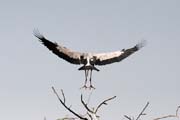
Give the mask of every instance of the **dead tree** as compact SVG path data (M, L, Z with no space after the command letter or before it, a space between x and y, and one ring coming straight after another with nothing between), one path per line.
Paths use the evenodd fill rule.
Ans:
M72 118L74 117L66 117L58 120L73 120L77 119L84 120L99 120L99 117L101 116L97 115L97 113L98 111L102 105L107 105L107 102L117 97L115 96L114 96L103 101L95 108L89 108L87 103L83 100L83 96L81 93L81 102L83 105L83 106L86 110L86 114L82 115L81 115L73 110L71 109L71 105L69 108L66 104L66 100L63 90L61 90L61 92L63 99L60 98L54 87L52 87L52 89L55 94L62 105L71 113L76 117Z

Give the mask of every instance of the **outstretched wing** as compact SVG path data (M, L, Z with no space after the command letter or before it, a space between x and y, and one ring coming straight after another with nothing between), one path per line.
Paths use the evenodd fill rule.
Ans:
M119 62L132 54L139 50L145 45L145 41L141 41L141 42L137 44L133 47L125 50L126 49L120 50L122 51L118 51L107 53L101 53L93 55L97 58L96 59L95 65L103 65L110 64L115 62Z
M39 33L40 32L36 30L35 32L34 30L34 35L38 38L39 38L42 43L43 44L50 50L55 54L61 58L73 64L79 64L81 63L80 60L82 53L76 52L73 51L63 46L61 46L54 42L52 42L46 39L43 35Z

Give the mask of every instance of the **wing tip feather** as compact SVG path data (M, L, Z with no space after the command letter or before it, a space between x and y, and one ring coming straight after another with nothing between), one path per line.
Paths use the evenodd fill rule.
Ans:
M41 43L43 41L41 40L46 38L40 33L38 29L34 29L33 32L34 36L40 39Z
M146 40L141 40L138 44L137 43L135 47L138 49L138 50L145 46L146 46L147 42Z

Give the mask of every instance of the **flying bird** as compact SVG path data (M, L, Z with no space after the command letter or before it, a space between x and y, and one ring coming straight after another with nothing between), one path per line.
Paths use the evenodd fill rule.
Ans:
M63 59L72 64L81 65L82 63L82 66L77 70L84 70L85 72L85 82L83 87L81 88L93 88L95 89L92 84L92 72L93 70L97 71L101 71L94 65L100 65L98 66L110 64L112 63L119 62L126 58L132 54L139 50L145 45L145 41L142 41L132 47L127 49L123 49L118 51L113 52L101 53L86 53L74 51L56 43L57 42L52 42L47 39L41 34L40 35L39 31L34 31L34 35L41 41L44 46L45 46L51 51L59 57ZM89 76L89 87L87 86L87 82Z

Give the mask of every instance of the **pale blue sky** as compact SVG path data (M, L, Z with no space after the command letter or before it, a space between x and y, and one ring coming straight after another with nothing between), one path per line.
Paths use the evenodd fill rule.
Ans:
M68 105L73 105L72 108L81 113L84 110L80 102L80 93L88 94L79 89L84 82L84 73L76 70L80 67L72 65L60 59L47 50L32 34L34 28L38 28L40 32L44 34L49 39L57 42L77 51L106 52L131 47L141 40L145 38L148 42L147 46L140 51L121 62L98 68L102 71L93 73L93 83L97 89L93 92L89 106L95 106L104 99L116 95L117 97L115 100L110 102L108 106L104 107L100 110L101 120L117 119L122 120L124 114L136 116L141 110L148 100L151 103L146 112L148 115L143 119L149 119L166 114L174 113L177 106L180 105L180 62L180 0L174 0L108 0L56 0L52 1L44 0L16 0L12 1L8 0L0 0L0 34L1 35L0 54L0 120L43 120L44 116L49 120L54 120L69 114L58 101L51 89L52 85L59 90L63 88L67 98Z

